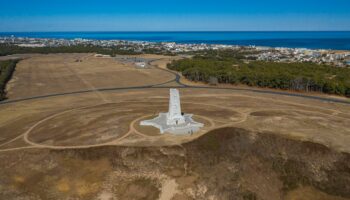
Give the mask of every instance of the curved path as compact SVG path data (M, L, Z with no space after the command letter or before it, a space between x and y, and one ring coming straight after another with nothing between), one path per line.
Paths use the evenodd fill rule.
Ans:
M129 125L129 130L122 136L111 141L101 143L97 144L79 145L66 145L62 146L58 145L54 145L42 144L34 142L29 139L29 135L32 131L34 129L41 124L48 120L67 113L77 110L92 107L90 106L85 106L83 107L75 108L66 110L61 112L50 115L44 118L37 122L28 129L22 134L7 142L0 145L0 147L15 141L22 138L28 146L15 147L13 148L0 149L0 152L4 152L20 150L25 149L54 149L58 150L67 149L81 149L97 147L108 146L118 145L118 143L127 137L134 133L140 136L147 138L161 137L163 135L155 136L150 136L138 131L135 127L135 123L141 119L152 115L147 115L139 117L133 120ZM207 132L212 130L217 127L215 127L215 122L210 118L203 116L201 116L195 115L208 121L209 123ZM246 116L242 116L242 119L238 121L229 123L226 122L225 125L226 126L239 123L246 120ZM212 106L232 110L234 109L218 106L220 105L209 105ZM190 103L202 105L201 103L195 102L184 102L186 103ZM99 105L103 105L106 103L98 104ZM207 106L208 104L202 104Z
M152 115L147 115L141 116L133 120L129 125L129 130L122 136L111 141L101 143L97 144L79 145L63 145L65 146L58 145L54 145L42 144L34 142L29 139L29 135L31 131L39 125L48 120L75 110L91 107L92 106L85 106L83 107L75 108L67 110L57 113L53 114L42 119L33 125L22 134L9 141L5 143L0 145L0 147L10 143L18 139L22 138L28 146L14 147L12 148L0 149L0 152L4 152L20 150L25 149L54 149L58 150L67 149L81 149L97 147L119 145L122 140L134 133L142 137L149 138L161 137L161 135L157 136L151 136L138 131L135 127L135 123L141 119ZM229 121L224 122L216 120L213 120L207 117L203 116L196 116L206 120L209 122L209 126L207 128L206 133L218 128L222 128L234 125L239 124L247 120L250 112L238 112L242 115L239 120L235 121L227 122ZM218 108L222 108L235 111L235 110L231 108L218 105L206 104L207 103L189 102L185 101L184 103L218 107ZM282 109L284 110L301 111L299 112L314 113L335 117L341 119L345 119L342 117L335 116L332 114L328 114L322 113L315 111L309 111L294 109ZM216 122L224 123L223 125L215 126ZM265 111L265 109L261 109L254 112ZM279 109L272 109L278 111L282 111ZM106 103L98 104L99 105L103 105Z

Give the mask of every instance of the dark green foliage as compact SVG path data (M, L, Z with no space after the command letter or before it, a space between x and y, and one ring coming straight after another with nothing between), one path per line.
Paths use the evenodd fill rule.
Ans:
M140 54L140 53L128 49L123 46L111 47L102 47L90 45L78 45L72 46L50 47L37 47L33 48L27 47L20 47L15 45L1 44L0 45L0 56L22 53L41 53L45 54L52 53L96 53L114 56L117 54L123 55Z
M6 84L11 78L14 71L15 71L16 63L19 61L17 60L9 60L5 61L0 61L0 100L4 100L6 97L6 91L5 93Z
M322 92L330 94L343 95L350 97L350 69L346 68L341 68L325 65L320 65L312 63L281 63L273 62L253 61L249 63L245 63L238 59L240 57L231 52L231 56L226 55L230 53L218 53L214 55L196 56L191 59L186 59L175 61L168 65L168 68L174 70L182 72L183 75L190 80L195 81L199 81L209 83L211 77L216 77L219 83L242 84L253 86L283 89L285 90L310 91Z

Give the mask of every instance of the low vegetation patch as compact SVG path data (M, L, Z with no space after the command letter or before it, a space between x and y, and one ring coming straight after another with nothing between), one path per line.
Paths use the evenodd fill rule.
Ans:
M143 178L139 178L132 181L119 184L118 186L114 188L114 192L118 198L118 199L125 200L135 199L136 200L151 200L158 199L160 195L161 192L159 188L160 187L158 183L154 180Z
M0 100L4 100L6 97L6 90L5 92L7 82L11 79L12 75L15 70L16 65L18 61L19 60L8 60L4 61L0 61Z

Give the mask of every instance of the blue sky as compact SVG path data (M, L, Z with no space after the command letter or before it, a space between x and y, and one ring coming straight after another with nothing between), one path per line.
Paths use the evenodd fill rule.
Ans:
M317 30L350 30L350 0L294 0L290 1L276 0L173 0L126 0L122 1L116 0L46 0L0 0L0 32L23 31L249 31L280 30L287 31L304 30L308 31Z

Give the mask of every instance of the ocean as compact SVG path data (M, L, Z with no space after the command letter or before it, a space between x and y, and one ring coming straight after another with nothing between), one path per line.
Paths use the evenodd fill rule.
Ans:
M350 50L350 31L329 31L307 32L302 31L286 32L256 32L245 31L241 32L12 32L0 33L0 36L9 36L13 35L19 37L47 38L66 39L73 39L78 38L102 40L124 40L139 41L162 42L191 43L223 44L234 45L253 45L260 46L281 47L298 48L321 49Z

